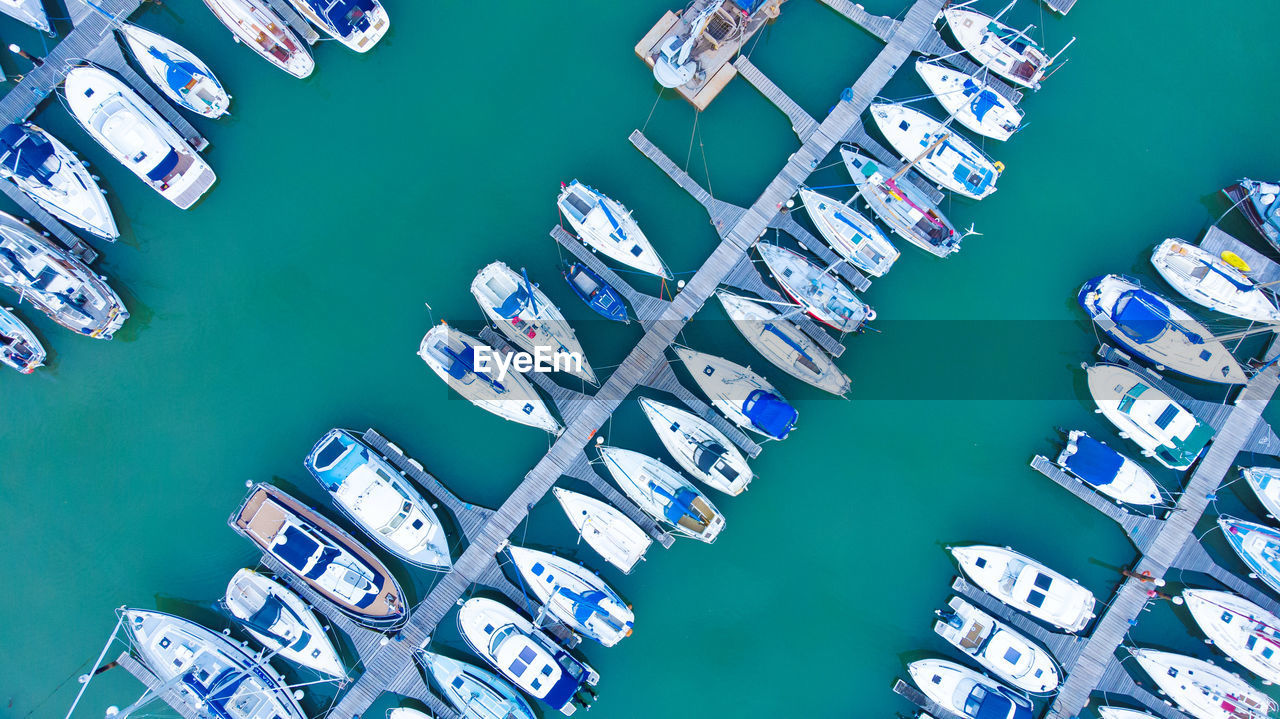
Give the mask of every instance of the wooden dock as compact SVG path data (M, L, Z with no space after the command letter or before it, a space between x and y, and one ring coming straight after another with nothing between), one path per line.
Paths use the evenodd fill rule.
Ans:
M1077 0L1043 0L1044 4L1053 11L1061 15L1066 15L1074 6Z

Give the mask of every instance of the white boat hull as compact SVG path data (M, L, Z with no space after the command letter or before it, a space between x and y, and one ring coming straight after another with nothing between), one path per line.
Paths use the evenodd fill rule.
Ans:
M842 203L802 186L799 193L804 209L828 245L838 254L863 272L875 277L880 277L886 274L901 254L877 226L846 203Z
M233 576L226 590L225 602L232 615L243 623L246 630L261 644L285 659L323 674L343 678L347 673L334 646L319 619L296 594L281 585L250 569L241 569ZM262 609L267 598L275 599L286 608L273 627L263 628L254 624L254 615ZM269 632L278 627L285 632L283 636Z
M652 541L646 532L613 506L591 497L553 486L553 492L574 527L588 544L607 561L628 575L637 562L643 559Z
M679 534L707 543L713 543L725 526L725 518L705 496L679 474L657 460L640 453L609 446L600 446L599 451L606 467L624 493L644 511Z
M685 471L703 483L731 496L735 496L746 490L754 477L746 459L726 436L708 422L687 411L642 397L639 402L647 418L667 451Z
M1161 690L1182 709L1198 719L1264 719L1277 708L1275 701L1254 689L1241 679L1205 661L1187 656L1148 649L1135 649L1130 653Z
M1244 667L1269 683L1280 683L1280 617L1237 595L1228 592L1200 589L1185 589L1182 595L1187 608L1198 625L1217 648Z
M1152 457L1168 468L1178 470L1187 469L1200 455L1212 435L1212 430L1198 422L1194 416L1161 392L1144 384L1139 376L1120 366L1100 364L1091 366L1086 370L1089 390L1101 413L1121 431L1122 435L1133 441L1141 447L1144 455Z
M872 103L869 110L878 127L897 153L908 161L916 161L914 168L939 185L959 194L975 199L983 199L996 191L996 183L1002 168L989 158L978 148L954 130L943 126L941 122L920 111L901 105Z
M1018 128L1025 114L1011 102L975 77L952 68L918 59L916 63L916 70L939 102L951 117L972 131L989 138L1006 142Z
M135 25L124 23L120 29L132 54L153 84L175 103L205 117L216 118L229 112L230 97L209 67L187 49L168 38ZM181 89L175 89L167 78L168 62L188 62L196 71L191 73L191 81ZM156 57L156 52L167 57Z
M615 261L642 271L670 279L674 278L667 270L651 244L625 206L603 194L574 180L562 190L557 200L561 215L588 246Z
M514 564L524 579L523 586L529 589L556 619L606 647L612 647L633 632L635 616L632 610L604 580L584 568L560 556L509 544L508 551Z
M759 390L780 398L782 397L769 382L749 369L723 358L696 351L676 344L673 349L700 388L707 396L713 406L738 426L767 436L772 436L756 425L744 410L745 403L752 393Z
M1061 681L1061 673L1052 657L1047 651L1007 625L959 597L952 597L948 604L950 610L939 614L942 618L933 626L936 633L974 661L1013 687L1029 694L1044 695L1056 691Z
M1280 323L1280 311L1272 299L1249 278L1217 256L1197 246L1175 239L1167 239L1153 251L1151 262L1159 274L1184 297L1206 308L1252 321L1273 324Z
M845 396L851 388L851 380L821 348L798 328L775 311L758 302L720 290L716 294L734 325L749 343L770 362L793 377L834 395Z
M1010 549L983 545L950 548L964 574L975 584L1009 606L1067 632L1074 633L1083 630L1094 617L1095 597L1084 587L1042 564Z

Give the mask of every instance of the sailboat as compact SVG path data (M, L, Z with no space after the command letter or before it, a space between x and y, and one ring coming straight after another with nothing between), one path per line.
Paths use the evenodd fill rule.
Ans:
M1176 238L1164 240L1152 253L1151 262L1159 274L1184 297L1204 307L1247 320L1270 324L1280 324L1280 311L1273 300L1248 277L1220 257L1201 248Z
M58 219L113 243L119 235L119 231L103 192L87 168L68 147L51 134L30 122L9 125L0 131L0 176L13 182L44 209Z
M841 256L860 270L874 277L880 277L887 273L901 254L874 223L845 203L839 202L806 187L800 187L799 193L804 209L828 245Z
M755 476L745 458L725 435L704 419L681 409L641 396L639 402L647 418L664 446L680 467L701 482L731 496L735 496L746 490Z
M720 290L716 294L731 320L747 341L770 362L794 377L815 387L843 397L851 388L851 380L819 346L794 324L779 313L759 302Z
M1221 515L1217 521L1226 539L1242 560L1259 578L1273 590L1280 593L1280 530L1266 525L1244 521Z
M559 487L553 487L552 491L571 523L581 536L600 556L626 574L630 573L637 562L643 559L652 541L646 532L615 507L595 498Z
M1126 368L1111 364L1098 364L1086 368L1088 389L1101 414L1121 430L1122 435L1142 447L1144 456L1151 456L1170 469L1185 470L1198 458L1214 435L1213 428L1200 422L1196 417L1161 391L1150 386L1143 378Z
M615 261L667 279L673 278L627 208L615 200L575 179L563 187L557 199L557 204L563 216L587 245Z
M415 656L442 694L464 719L537 719L537 715L522 696L504 680L477 666L422 649Z
M296 38L282 19L262 0L205 0L205 3L218 19L231 30L236 41L246 46L276 67L297 78L306 78L314 71L314 61L305 45Z
M1266 719L1278 708L1274 699L1252 687L1242 679L1222 668L1193 657L1150 649L1131 649L1131 654L1159 688L1180 708L1198 719Z
M1000 141L1007 141L1018 128L1024 117L1023 111L984 82L980 78L940 64L918 59L915 65L917 71L934 96L952 118L967 128L981 135Z
M869 110L878 127L898 154L908 160L914 160L914 168L941 186L968 197L980 200L996 191L996 182L1003 169L1002 165L992 160L980 149L961 135L925 113L900 104L872 103Z
M1118 501L1141 506L1148 506L1160 503L1163 499L1159 487L1153 477L1137 463L1082 431L1074 430L1069 433L1068 442L1059 455L1055 463L1070 475Z
M943 15L952 33L963 48L976 62L1005 79L1025 87L1038 89L1046 69L1054 59L1030 39L1024 31L1016 31L991 17L970 9L957 7L944 10Z
M603 462L615 481L627 496L656 520L669 526L678 533L706 543L713 542L725 526L725 518L706 496L676 472L655 459L634 451L603 445L598 448Z
M120 30L132 54L153 84L178 105L205 117L216 118L228 113L230 97L214 74L198 57L182 46L168 38L135 25L122 23Z
M1280 183L1252 180L1245 178L1223 191L1241 211L1250 223L1275 249L1280 250L1280 202L1276 202L1280 194Z
M311 23L350 49L361 53L366 52L376 45L390 28L389 16L379 0L289 0L293 7Z
M507 550L522 579L522 586L528 588L554 618L606 647L611 647L632 634L635 616L630 606L601 578L583 567L557 555L509 544Z
M1241 665L1269 683L1280 682L1280 618L1247 599L1229 592L1201 589L1185 589L1182 594L1187 608L1198 625L1215 646Z
M754 431L774 439L785 439L793 429L799 414L766 379L743 366L720 357L696 351L680 345L673 345L673 349L697 384L708 397L715 408L740 427Z
M774 278L786 294L803 307L807 313L815 319L843 333L858 331L876 316L874 310L857 298L853 291L829 269L825 270L792 250L767 243L757 243L756 248Z
M938 257L945 257L959 250L962 238L948 219L921 190L908 180L901 178L902 173L893 177L886 177L872 159L848 146L842 146L840 152L845 165L861 196L881 220L901 238Z
M47 33L52 31L48 16L40 0L0 0L0 11L9 16L41 31Z
M1041 563L1011 549L987 545L976 545L950 548L962 572L976 585L1004 603L1016 609L1069 633L1075 633L1084 629L1094 617L1095 598L1087 589Z
M318 672L335 677L346 677L347 672L321 621L299 596L280 584L251 569L239 569L230 581L224 596L225 605L235 619L264 646L281 657Z
M42 365L48 354L34 334L25 324L5 308L0 307L0 363L7 365L23 374L30 374Z
M1280 469L1268 467L1241 468L1241 473L1246 482L1261 502L1269 514L1269 518L1280 517Z

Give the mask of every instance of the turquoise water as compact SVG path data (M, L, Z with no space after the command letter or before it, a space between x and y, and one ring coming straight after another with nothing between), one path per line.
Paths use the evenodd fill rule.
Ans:
M215 69L234 96L231 119L194 122L213 143L207 154L221 181L193 211L177 211L106 156L54 102L34 118L95 163L125 233L96 266L123 294L134 316L111 344L76 337L21 309L53 353L49 366L32 377L0 374L5 459L1 612L0 716L61 716L74 694L74 675L97 655L121 604L164 609L207 620L230 575L257 557L225 524L251 480L273 480L324 505L300 460L328 427L378 428L464 498L494 507L545 450L547 438L451 399L413 352L432 322L476 323L480 315L466 288L476 269L495 259L526 268L572 318L596 368L617 364L640 331L594 320L557 279L554 198L559 182L578 177L626 201L673 270L694 270L717 239L702 210L625 141L637 126L723 199L748 205L797 144L783 117L743 81L734 81L703 115L658 90L631 48L667 7L661 3L502 4L495 12L464 3L388 2L394 26L384 43L364 57L321 42L316 75L296 82L236 44L200 3L172 1L133 19L190 47ZM594 715L621 719L709 710L724 716L884 716L909 709L888 690L908 660L945 650L929 629L954 569L943 546L974 541L1014 545L1108 596L1133 552L1116 527L1027 468L1032 454L1052 452L1056 426L1114 434L1091 410L1078 365L1090 358L1095 338L1074 303L1075 288L1095 273L1147 270L1148 249L1166 236L1194 237L1227 206L1215 192L1239 176L1274 177L1280 158L1274 135L1277 101L1256 73L1278 61L1265 3L1170 3L1160 8L1084 0L1065 20L1022 2L1013 24L1038 23L1053 48L1078 35L1067 65L1026 102L1028 129L1005 146L986 145L1009 169L989 201L949 203L951 218L984 233L943 262L905 246L901 262L865 295L880 313L879 332L852 338L841 365L854 379L853 401L825 399L765 365L710 306L684 332L684 342L763 369L801 409L800 429L753 462L760 478L742 498L716 498L729 526L712 547L683 541L623 578L584 548L577 553L636 605L637 633L615 649L584 648L603 678ZM752 49L752 60L811 113L821 116L881 45L821 5L795 0ZM1134 632L1135 640L1209 656L1181 613L1162 605ZM576 536L550 499L516 537L531 546L572 548ZM131 702L142 688L118 669L95 681L77 717ZM603 432L612 443L662 455L637 406L627 406ZM914 98L925 86L903 71L885 95ZM4 33L34 52L41 40L6 23ZM420 597L431 577L402 570L398 575ZM813 185L847 183L842 168L825 168ZM1222 494L1224 509L1246 512L1255 501ZM1250 229L1231 218L1224 227L1262 248ZM897 15L903 4L879 0L868 9ZM452 627L443 627L440 646L460 647ZM331 692L319 687L307 705L317 709Z

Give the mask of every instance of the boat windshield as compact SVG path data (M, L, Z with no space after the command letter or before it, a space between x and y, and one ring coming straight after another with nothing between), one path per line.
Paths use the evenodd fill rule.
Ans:
M1142 395L1149 388L1145 385L1141 383L1137 383L1127 391L1121 400L1118 406L1120 412L1129 413L1138 397Z
M412 502L405 501L398 512L379 530L383 534L389 535L393 533L402 526L409 516L413 508Z

